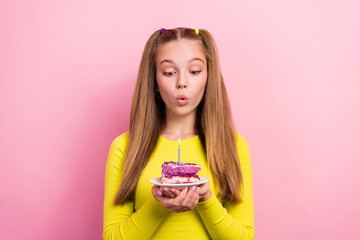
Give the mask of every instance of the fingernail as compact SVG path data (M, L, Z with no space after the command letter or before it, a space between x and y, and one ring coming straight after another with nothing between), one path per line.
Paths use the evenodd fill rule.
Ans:
M175 193L175 190L171 189L169 190L174 193Z
M161 196L162 194L162 192L158 190L157 193L157 194Z
M192 191L195 191L196 190L196 186L193 186L192 189Z
M200 189L198 186L196 189L197 194L198 192L199 194Z
M189 192L188 191L188 187L185 188L185 193Z

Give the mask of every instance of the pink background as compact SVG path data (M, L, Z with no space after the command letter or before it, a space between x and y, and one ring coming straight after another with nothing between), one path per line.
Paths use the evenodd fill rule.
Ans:
M127 130L131 97L143 48L148 37L157 29L182 26L208 29L213 35L219 48L222 72L226 82L238 131L249 141L253 163L256 239L276 240L331 239L360 239L360 209L360 173L360 34L359 1L328 0L218 1L149 1L137 2L72 0L60 1L25 1L3 0L0 4L0 124L0 239L8 240L23 239L102 239L102 210L104 175L107 154L112 139Z

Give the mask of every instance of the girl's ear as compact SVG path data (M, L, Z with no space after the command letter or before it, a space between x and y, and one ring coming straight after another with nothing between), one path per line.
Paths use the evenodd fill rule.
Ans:
M155 82L155 90L156 92L160 92L157 82Z

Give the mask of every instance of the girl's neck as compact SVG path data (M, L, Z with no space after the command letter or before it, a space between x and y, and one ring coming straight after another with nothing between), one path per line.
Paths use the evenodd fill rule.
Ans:
M179 138L184 139L190 138L196 136L195 127L196 113L194 110L194 112L186 115L182 115L182 116L167 113L166 116L166 123L164 128L161 134L164 137L171 140L178 140Z

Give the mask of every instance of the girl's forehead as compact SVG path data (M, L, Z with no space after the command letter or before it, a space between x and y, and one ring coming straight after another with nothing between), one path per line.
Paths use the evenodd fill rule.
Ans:
M169 52L174 51L181 51L185 49L185 50L202 51L202 44L200 41L196 40L193 40L183 39L181 40L175 40L159 45L158 49L158 53L161 52L165 51Z
M187 40L176 40L160 45L157 50L157 64L159 64L165 59L176 61L177 59L182 60L188 58L190 59L195 57L199 58L203 60L203 62L206 61L206 60L201 42L193 40L189 40L185 39Z

